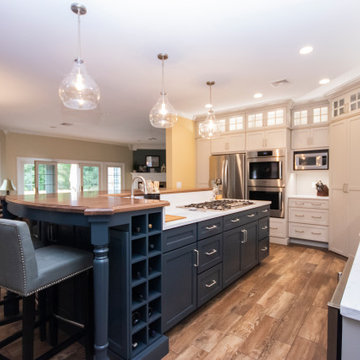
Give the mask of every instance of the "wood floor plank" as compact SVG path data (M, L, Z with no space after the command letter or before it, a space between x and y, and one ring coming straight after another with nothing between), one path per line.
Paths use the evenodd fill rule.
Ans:
M286 360L326 360L326 351L316 344L310 341L300 337L297 337L294 342L294 343L289 352Z
M212 350L204 359L205 360L219 360L230 359L238 355L238 350L245 340L243 339L233 335L226 335Z
M282 342L271 340L267 345L261 355L259 359L260 360L285 360L291 348L291 346L287 344L281 343Z

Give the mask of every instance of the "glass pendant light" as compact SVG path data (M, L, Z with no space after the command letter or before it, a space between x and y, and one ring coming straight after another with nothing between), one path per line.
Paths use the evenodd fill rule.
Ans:
M80 25L80 16L86 14L87 11L85 6L74 2L71 6L71 10L78 16L78 56L74 61L73 67L70 73L63 79L59 88L59 95L65 107L76 110L92 110L96 108L100 99L100 91L98 86L94 80L87 73L83 59L81 57L81 48Z
M164 87L164 61L168 59L168 54L158 54L158 59L162 60L162 89L160 95L160 97L157 102L151 110L149 116L150 121L151 125L157 128L169 128L174 126L178 119L178 116L176 111L169 101L166 93Z
M220 127L218 122L215 117L215 113L213 108L212 97L212 89L211 87L216 83L213 81L208 81L206 84L209 86L210 90L210 97L209 108L207 116L205 120L199 123L199 135L204 138L210 139L219 134L220 132Z

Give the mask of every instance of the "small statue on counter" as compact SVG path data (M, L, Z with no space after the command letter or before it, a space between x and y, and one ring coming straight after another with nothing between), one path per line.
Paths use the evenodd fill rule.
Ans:
M329 196L329 190L327 185L323 184L321 180L320 180L315 184L317 191L317 196Z

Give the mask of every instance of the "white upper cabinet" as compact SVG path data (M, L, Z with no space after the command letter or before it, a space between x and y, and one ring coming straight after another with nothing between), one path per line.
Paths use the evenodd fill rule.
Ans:
M214 154L221 154L228 153L241 152L245 150L245 134L243 133L238 133L240 134L228 135L224 135L217 138L211 140L211 153Z
M204 139L197 139L196 144L196 185L199 187L209 187L209 158L211 154L210 149L210 140Z
M287 134L288 130L285 128L277 129L267 130L248 132L246 134L246 150L256 150L278 148L285 148L287 145Z
M291 148L294 150L312 148L321 148L329 146L329 132L328 127L313 127L311 128L307 128L293 129L291 137Z

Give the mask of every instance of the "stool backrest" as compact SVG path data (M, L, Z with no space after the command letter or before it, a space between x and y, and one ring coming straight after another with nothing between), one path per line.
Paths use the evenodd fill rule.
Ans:
M28 283L38 276L38 272L34 248L28 226L25 222L5 219L0 219L0 287L4 287L22 295L26 295L27 291L27 283Z

